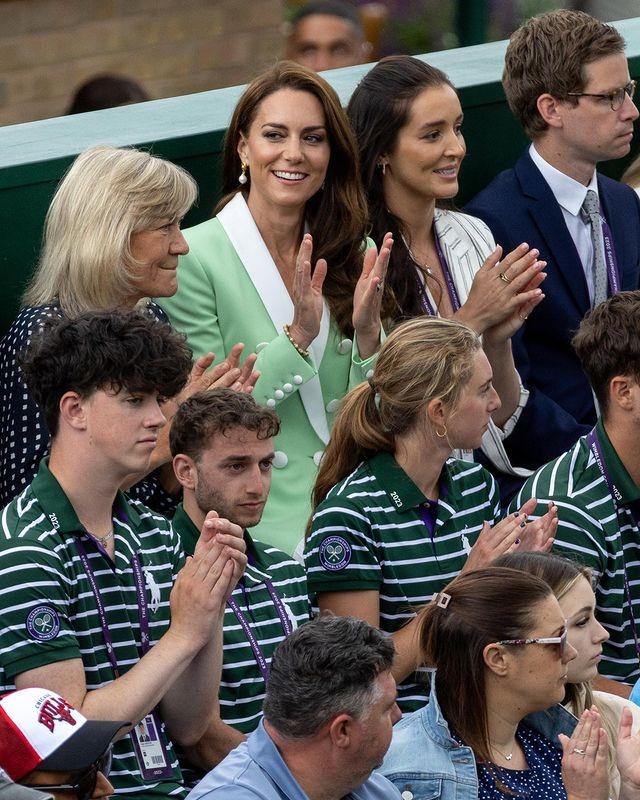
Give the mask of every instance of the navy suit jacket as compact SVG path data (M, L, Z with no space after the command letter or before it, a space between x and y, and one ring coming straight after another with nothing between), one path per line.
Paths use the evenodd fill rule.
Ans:
M570 341L590 305L584 270L564 220L562 211L546 181L526 151L511 170L504 171L470 202L464 211L483 219L506 254L524 241L540 250L540 259L547 261L547 277L542 286L545 297L513 339L515 364L525 385L532 393L515 429L503 443L515 466L535 468L563 453L594 425L596 414L592 393ZM640 201L635 192L627 186L599 174L597 180L602 211L612 230L621 290L637 289L640 284Z

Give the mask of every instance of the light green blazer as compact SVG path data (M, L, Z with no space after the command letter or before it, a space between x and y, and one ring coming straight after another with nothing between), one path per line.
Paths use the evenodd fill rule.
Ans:
M310 512L310 495L317 469L335 414L344 395L372 373L375 356L364 361L359 358L356 344L341 334L326 307L320 333L310 348L310 358L304 358L292 347L281 326L293 320L293 304L242 196L239 192L217 217L185 231L190 253L181 258L178 275L179 287L176 296L158 300L176 329L185 333L196 358L212 350L218 362L225 358L235 343L244 342L245 353L258 352L257 368L261 375L252 394L258 402L276 410L281 420L281 432L277 438L271 491L262 520L252 531L253 536L291 554L303 535Z

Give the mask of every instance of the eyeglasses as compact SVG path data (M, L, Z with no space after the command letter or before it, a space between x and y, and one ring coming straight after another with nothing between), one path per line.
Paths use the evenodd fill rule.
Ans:
M502 640L497 642L497 644L502 645L524 646L530 644L553 644L558 645L558 653L560 658L564 657L567 647L567 629L566 626L563 632L559 637L530 638Z
M633 99L636 87L636 80L631 80L626 86L616 89L611 92L605 93L568 92L566 96L573 97L591 97L604 99L608 99L612 110L617 112L622 106L625 99L625 95L628 95L630 99Z
M112 749L110 746L105 753L84 772L80 776L75 783L67 784L48 785L36 784L23 784L29 787L42 791L42 790L64 792L74 792L77 800L89 800L94 795L97 783L98 773L100 772L107 778L110 771L112 762Z

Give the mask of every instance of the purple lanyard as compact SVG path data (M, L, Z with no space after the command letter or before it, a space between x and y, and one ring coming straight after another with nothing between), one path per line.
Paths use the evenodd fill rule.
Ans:
M618 293L620 290L620 285L612 233L610 227L601 212L600 217L601 222L604 248L610 291L611 295Z
M253 652L256 661L265 684L269 675L269 666L258 641L253 631L251 624L247 619L234 598L230 597L227 601L228 605L234 613L240 624ZM283 629L286 636L290 635L294 629L282 601L277 594L270 580L265 580L265 585L278 615ZM251 558L249 563L253 563Z
M432 229L435 243L436 250L444 278L449 297L454 313L458 311L461 306L455 285L454 283L437 234L434 220ZM426 284L422 282L418 276L416 276L421 297L421 303L424 313L437 317L437 310L430 301L426 288Z
M610 494L616 511L616 516L618 513L618 504L622 499L621 493L612 480L602 452L602 448L597 436L595 427L587 436L587 442L593 455L597 465L604 479ZM631 590L626 567L626 563L624 555L624 548L621 544L620 555L622 560L624 587L628 605L632 632L637 656L640 664L640 642L638 638L635 626L635 621L633 616ZM629 509L637 526L639 520L631 509Z
M77 537L75 541L77 551L93 593L100 621L104 641L107 651L108 658L116 678L121 677L115 656L113 643L108 624L106 612L88 556L83 541ZM143 656L150 650L149 637L149 622L144 581L139 555L135 554L132 559L132 564L135 580L141 636L141 648Z

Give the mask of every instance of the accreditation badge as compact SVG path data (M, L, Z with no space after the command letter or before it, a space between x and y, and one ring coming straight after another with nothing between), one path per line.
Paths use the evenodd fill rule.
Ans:
M165 738L162 733L158 714L154 711L143 718L131 731L131 735L141 774L145 781L166 779L175 776L167 758L167 752Z

